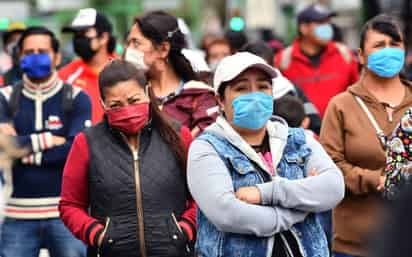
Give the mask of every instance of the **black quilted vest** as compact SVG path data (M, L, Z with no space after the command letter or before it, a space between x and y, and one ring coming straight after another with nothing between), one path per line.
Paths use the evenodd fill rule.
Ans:
M119 133L109 127L105 121L85 131L90 157L88 178L90 210L90 216L97 218L103 225L109 216L110 220L105 238L111 238L111 244L105 244L100 250L100 257L114 256L119 257L129 257L140 256L140 249L138 227L137 202L133 154ZM171 226L173 226L172 212L178 218L183 214L188 194L183 172L179 167L175 157L170 148L162 139L157 130L148 125L141 131L138 155L139 159L138 164L141 184L146 255L159 257L170 256L172 244ZM88 248L88 256L97 256L97 249Z

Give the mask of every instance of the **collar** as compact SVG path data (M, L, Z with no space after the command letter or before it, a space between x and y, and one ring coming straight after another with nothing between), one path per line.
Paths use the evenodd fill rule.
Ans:
M181 80L178 87L175 90L175 91L166 96L162 97L156 97L156 101L158 105L163 105L167 102L181 94L184 88L184 82L185 81Z
M54 95L63 87L63 83L61 79L58 78L57 74L58 73L54 71L52 75L47 81L40 83L35 83L30 80L24 73L23 78L23 94L32 99L38 98L37 97L41 95L43 99L46 99Z
M233 128L227 121L223 116L219 116L214 124L207 128L206 131L210 132L224 138L229 141L229 143L236 147L238 149L261 168L270 174L270 172L267 167L267 166L259 155ZM279 120L275 121L268 121L266 127L269 138L269 142L270 150L272 157L272 161L273 167L277 167L280 161L285 147L287 142L288 132L288 126Z
M302 51L300 45L300 39L296 39L292 44L292 58L294 58L299 59L308 63L311 63L309 59ZM335 44L333 41L330 41L326 46L322 53L320 58L322 59L326 56L328 56L333 53L337 51Z
M377 98L366 88L364 86L361 78L358 82L348 88L347 91L353 95L360 97L363 101L374 104L381 104L383 103L379 102ZM395 108L402 108L406 106L412 105L412 83L409 81L401 79L401 81L405 86L405 96L403 100L400 105L399 105Z
M86 73L90 75L97 76L99 75L100 71L93 70L82 58L79 58L73 62L73 63L77 64L74 66L81 67L83 68L82 72ZM108 58L107 63L109 63L115 60L119 58L114 54L110 54Z

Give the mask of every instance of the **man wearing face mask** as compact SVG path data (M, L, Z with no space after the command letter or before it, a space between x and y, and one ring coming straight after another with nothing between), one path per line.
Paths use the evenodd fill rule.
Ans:
M275 66L295 85L301 88L309 99L317 108L322 118L330 99L334 96L346 90L346 88L357 81L359 77L356 59L350 49L340 43L332 41L333 35L333 31L330 18L337 15L319 4L314 4L301 11L297 18L299 35L292 45L278 53L275 58Z
M102 120L103 116L103 110L101 106L98 85L98 76L100 72L111 59L115 58L114 53L116 41L113 35L113 30L112 25L106 16L97 12L94 8L81 9L71 24L71 25L63 28L62 32L70 32L74 34L73 39L73 45L75 53L80 57L64 67L59 72L59 77L70 84L76 85L81 88L90 96L92 103L92 123L95 124Z
M60 197L63 168L74 137L90 123L91 113L91 106L89 97L79 88L66 84L57 76L56 67L62 58L59 52L59 42L51 31L44 27L30 27L22 35L18 43L20 66L23 72L23 80L15 85L1 88L0 93L0 133L13 136L20 146L28 150L28 155L14 164L11 177L5 176L6 183L13 187L12 194L6 205L5 214L6 218L2 230L2 247L0 255L4 257L38 257L40 248L47 248L51 256L62 257L85 256L85 249L81 242L75 239L65 227L59 218L58 204Z

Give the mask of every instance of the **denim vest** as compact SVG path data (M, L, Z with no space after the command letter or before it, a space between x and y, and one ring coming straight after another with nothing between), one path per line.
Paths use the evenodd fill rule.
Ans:
M269 244L274 241L267 237L259 237L252 235L226 233L218 230L207 218L199 208L197 217L198 231L198 237L196 245L196 250L199 257L269 257L272 253L268 252ZM209 132L205 132L196 139L206 141L212 145L220 157L225 163L232 178L235 192L241 187L251 186L265 182L264 176L266 176L266 181L272 179L268 173L257 172L257 166L249 160L247 156L222 137ZM307 146L304 131L301 129L289 129L287 142L281 159L277 169L277 175L293 180L306 177L306 164L311 151ZM295 224L290 230L297 240L301 254L305 257L325 257L329 256L327 241L319 221L315 214L311 214L301 223Z

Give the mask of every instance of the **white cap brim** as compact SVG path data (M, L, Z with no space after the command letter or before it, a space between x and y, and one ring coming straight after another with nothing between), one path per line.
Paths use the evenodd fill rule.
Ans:
M219 64L216 70L214 77L213 83L215 91L217 93L222 83L230 81L234 79L242 73L248 69L252 68L256 68L264 72L272 79L277 78L277 72L274 68L269 65L261 58L257 56L247 52L242 52L231 56L225 57Z

